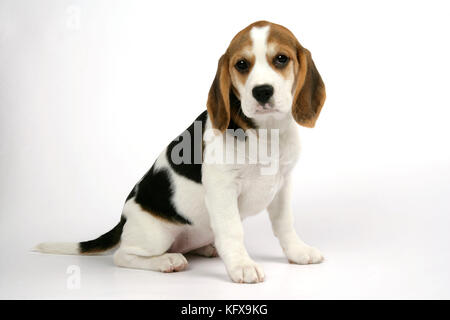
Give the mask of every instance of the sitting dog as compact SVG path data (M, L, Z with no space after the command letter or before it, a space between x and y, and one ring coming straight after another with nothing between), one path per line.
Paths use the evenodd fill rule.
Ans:
M290 263L299 264L319 263L324 259L318 250L305 244L298 236L293 226L293 217L290 204L291 192L290 175L299 155L298 124L313 128L325 101L325 87L308 50L304 48L290 31L282 26L265 21L259 21L248 26L236 35L219 61L217 71L208 96L207 108L186 131L168 145L145 175L134 187L125 202L120 222L110 231L94 240L77 243L42 243L35 248L40 252L66 254L93 254L106 251L120 245L114 255L114 261L117 266L168 272L184 270L188 264L183 254L190 252L206 256L221 256L231 280L240 283L256 283L264 280L264 270L251 259L244 245L242 219L267 209L274 233ZM268 161L259 161L251 154L255 147L269 148L272 152ZM243 154L242 161L236 161L235 157ZM222 161L224 156L235 161ZM271 166L276 169L263 171Z

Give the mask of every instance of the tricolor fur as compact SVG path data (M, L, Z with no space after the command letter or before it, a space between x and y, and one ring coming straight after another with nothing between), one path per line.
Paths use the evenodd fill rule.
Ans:
M207 109L196 120L200 127L193 124L177 139L170 143L143 178L134 186L126 200L120 222L110 231L97 239L76 244L66 243L45 243L37 246L38 251L51 253L92 254L105 251L119 246L114 255L114 262L119 266L168 272L182 270L188 265L183 253L192 252L207 256L219 255L223 259L230 278L236 282L252 283L263 281L264 275L263 269L251 259L244 246L241 219L267 209L273 229L290 263L304 264L321 262L323 258L319 251L301 241L293 227L293 217L290 205L290 174L297 160L300 148L297 131L297 124L309 127L314 126L325 100L325 87L308 50L302 47L293 34L284 27L265 21L260 21L250 25L234 37L224 55L220 58L217 71L208 96ZM240 139L225 129L243 129L261 140L258 129L277 130L279 149L276 173L262 174L262 168L268 164L256 163L215 163L210 159L211 152L227 139L234 139L238 146L249 147L250 138ZM180 163L172 157L187 132L192 139L191 148L186 156L191 160ZM271 140L266 138L263 142L270 146ZM206 134L215 128L215 134Z

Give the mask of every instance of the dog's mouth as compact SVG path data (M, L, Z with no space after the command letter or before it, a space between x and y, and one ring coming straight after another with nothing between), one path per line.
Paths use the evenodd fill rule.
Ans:
M255 113L258 114L266 114L275 113L279 112L273 105L269 103L265 103L264 105L257 104L256 108L255 109Z

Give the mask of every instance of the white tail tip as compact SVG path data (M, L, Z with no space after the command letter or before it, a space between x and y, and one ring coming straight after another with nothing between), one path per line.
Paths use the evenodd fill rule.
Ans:
M59 254L74 255L79 254L79 244L77 243L61 242L48 242L44 243L41 243L36 246L31 250L34 251L44 253Z

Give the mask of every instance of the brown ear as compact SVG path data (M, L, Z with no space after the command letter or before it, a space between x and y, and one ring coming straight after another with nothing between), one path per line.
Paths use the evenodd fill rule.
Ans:
M208 112L213 128L223 132L227 129L230 119L230 101L229 97L230 93L231 81L228 66L228 58L225 53L219 60L218 67L215 78L213 82L208 95L207 108Z
M308 50L298 45L297 48L297 55L299 66L298 65L299 70L297 76L297 80L292 109L293 116L297 123L303 126L313 128L315 124L326 98L325 86Z

